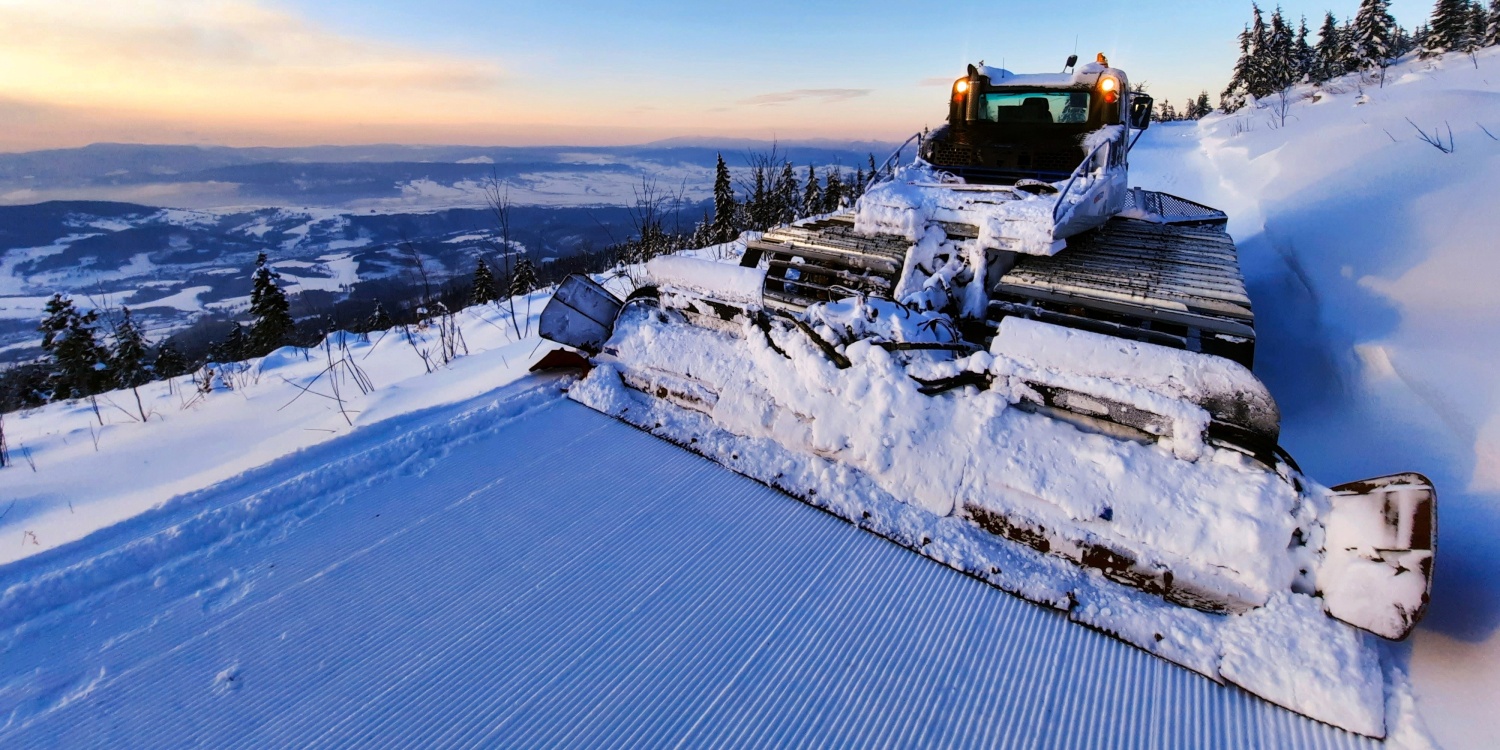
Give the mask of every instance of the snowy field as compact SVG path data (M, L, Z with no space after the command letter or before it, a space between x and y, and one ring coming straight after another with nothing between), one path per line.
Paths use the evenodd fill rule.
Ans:
M6 416L13 465L0 474L0 744L7 746L156 746L200 743L466 746L568 742L578 745L787 745L821 736L845 745L1033 743L1038 746L1283 747L1369 744L1195 676L949 571L557 397L559 383L525 376L539 342L516 334L506 312L490 306L460 316L469 354L429 374L416 350L436 346L434 331L418 332L415 346L397 333L302 354L283 349L201 397L187 380L142 388L145 424L129 392L101 400ZM1283 407L1285 445L1311 475L1328 484L1409 469L1427 473L1439 487L1440 537L1433 607L1413 637L1386 653L1412 679L1416 711L1436 747L1500 747L1500 586L1493 574L1500 528L1500 308L1496 306L1500 144L1481 129L1500 134L1500 58L1491 49L1478 58L1400 64L1381 86L1347 81L1292 105L1284 124L1264 110L1153 128L1132 157L1132 182L1227 210L1260 322L1257 370ZM1422 143L1408 118L1427 131L1452 126L1455 154ZM1387 744L1423 748L1427 740L1409 733ZM373 388L364 394L348 363L356 363Z

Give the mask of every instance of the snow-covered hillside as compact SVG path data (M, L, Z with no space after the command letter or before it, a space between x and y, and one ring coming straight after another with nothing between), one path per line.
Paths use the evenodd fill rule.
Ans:
M706 577L720 521L694 522L693 565L669 562L661 522L611 515L584 529L534 519L591 514L578 483L528 481L530 440L505 438L506 453L461 449L469 438L525 429L587 461L606 427L547 408L526 388L476 406L547 350L533 337L517 337L507 311L485 306L460 316L469 354L429 374L416 348L435 345L435 331L420 332L416 347L397 332L308 352L281 350L200 396L186 379L142 389L149 421L133 420L130 394L111 394L97 416L87 404L58 404L5 419L14 466L0 470L0 698L11 697L0 730L56 741L68 732L65 709L100 717L141 709L170 690L212 716L205 742L233 729L271 731L292 697L251 692L261 680L285 690L334 691L351 716L379 705L369 726L411 710L442 719L436 695L477 696L498 660L405 688L407 661L382 664L370 635L319 636L317 625L286 623L291 601L348 604L315 608L341 634L389 574L403 596L453 580L489 593L517 574L541 597L554 567L572 581L594 581L585 564L649 602L657 585L678 591L680 576L698 581L663 617L677 623L775 622L711 659L670 639L661 657L647 634L666 629L622 594L611 628L579 630L560 594L545 612L557 637L530 649L536 633L496 631L517 656L546 655L548 678L538 682L526 666L505 668L500 703L522 713L538 696L583 689L605 713L562 717L590 727L676 708L771 720L769 684L861 717L895 704L949 705L944 679L925 680L912 701L892 701L892 681L841 704L834 670L902 675L901 646L870 650L860 644L880 633L915 638L930 626L814 624L801 604L815 583L797 589L785 614L768 594L751 614L705 593L754 589L727 572L775 582L784 575L756 575L769 558L736 558ZM1132 156L1132 182L1227 210L1259 319L1257 369L1283 407L1283 442L1309 474L1328 484L1405 470L1426 472L1439 487L1440 529L1434 604L1413 637L1386 650L1412 684L1416 703L1391 707L1417 716L1390 745L1422 747L1421 724L1441 748L1500 746L1500 585L1493 573L1500 535L1500 309L1492 290L1500 280L1500 212L1500 132L1500 54L1491 48L1476 60L1408 61L1391 68L1383 86L1351 77L1299 93L1283 120L1264 108L1151 129ZM1145 686L1135 695L1180 695L1183 669L1156 673L1089 640L1063 650L1069 663L1018 671L984 653L943 652L958 673L1000 684L1010 675L1082 676L1076 683L1025 683L1000 697L1031 718L1020 724L934 722L945 738L998 739L1007 727L1035 730L1055 706L1069 717L1098 719L1087 701L1140 708L1114 693L1116 678ZM1285 714L1195 677L1193 709L1154 700L1131 742L1263 746L1365 742L1315 725L1287 728ZM475 512L474 497L535 512L481 520L513 523L528 536L516 540L487 527L462 543L423 530L426 507ZM566 546L569 537L619 524L640 525L654 579L621 575L629 565ZM440 627L440 616L410 605L387 612L411 627L382 629L403 655L422 650L421 632L471 638ZM700 658L725 680L690 696L662 681L622 679L662 662L691 677ZM319 726L331 718L289 713L282 741L333 736L356 742L366 725ZM789 656L781 623L841 656L816 674L791 669L811 656ZM476 627L507 621L511 600L477 610L468 598L435 597ZM489 579L448 553L482 556L488 550L516 567ZM384 736L461 744L479 736L430 734L416 722ZM338 686L339 656L328 666L311 656L321 645L336 648L362 682ZM51 631L92 643L48 664ZM383 492L365 506L351 493L367 481L433 497ZM873 589L850 583L828 593L837 612ZM387 535L368 514L327 510L343 503L408 524ZM288 651L209 638L218 632L288 643ZM479 489L432 472L451 453L463 457L457 470ZM296 584L271 580L276 554L293 561ZM766 549L793 535L778 531L759 544L738 537L736 550ZM611 495L608 502L654 503L637 488ZM1418 129L1450 141L1450 154L1422 141ZM326 554L295 543L302 533L329 544ZM346 545L327 519L356 524ZM551 486L568 503L541 502L534 493ZM558 472L565 463L551 452L534 465ZM640 650L634 673L608 668ZM523 483L522 502L493 487ZM775 523L803 528L798 516L777 516ZM1171 718L1214 728L1200 735ZM849 742L892 739L854 732ZM411 557L389 558L389 549L410 547ZM380 559L362 578L359 559ZM368 375L368 394L350 364ZM762 681L735 687L742 673ZM147 727L161 740L166 723Z
M1500 95L1500 50L1489 48L1476 61L1457 54L1442 60L1407 60L1389 69L1384 86L1352 75L1320 89L1300 88L1283 124L1268 108L1210 117L1198 123L1156 126L1132 156L1132 183L1197 199L1229 213L1258 321L1257 369L1284 410L1283 442L1311 476L1333 483L1408 469L1428 474L1439 490L1439 542L1432 608L1416 634L1398 650L1409 663L1426 726L1443 748L1500 746L1500 726L1491 709L1500 698L1500 590L1493 564L1500 552L1500 335L1500 200L1500 139ZM1419 129L1448 145L1451 126L1452 154L1423 142Z

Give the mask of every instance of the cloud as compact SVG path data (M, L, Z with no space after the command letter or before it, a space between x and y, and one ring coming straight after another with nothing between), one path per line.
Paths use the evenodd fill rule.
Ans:
M432 116L435 111L472 111L495 99L507 80L497 60L456 56L337 33L255 0L93 0L87 3L21 0L0 4L0 28L6 29L6 43L0 46L0 98L52 106L126 109L163 116L245 121L293 118L310 121L357 117L400 121Z
M739 104L764 106L785 104L806 99L814 99L821 103L828 103L848 100L869 95L872 89L831 88L829 89L801 89L763 94L739 101Z

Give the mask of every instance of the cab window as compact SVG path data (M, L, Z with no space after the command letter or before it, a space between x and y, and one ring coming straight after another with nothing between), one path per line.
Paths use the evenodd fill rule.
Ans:
M978 119L1000 123L1063 124L1082 124L1088 121L1090 93L1074 92L987 93L982 95Z

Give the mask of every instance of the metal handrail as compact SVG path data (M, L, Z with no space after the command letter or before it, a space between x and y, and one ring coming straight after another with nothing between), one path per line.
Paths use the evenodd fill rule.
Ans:
M919 140L923 137L921 132L917 132L904 141L884 162L867 181L863 189L867 191L871 187L875 185L877 180L881 174L886 172L893 162L897 160L906 147L914 140Z
M1113 142L1106 140L1095 146L1073 172L1068 181L1060 193L1057 203L1055 204L1052 218L1055 226L1059 222L1058 212L1062 208L1064 200L1068 196L1072 186L1083 172L1091 163L1098 151Z

